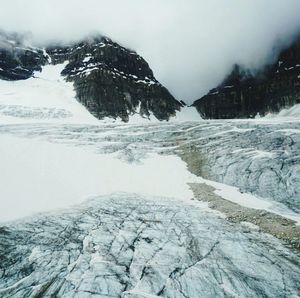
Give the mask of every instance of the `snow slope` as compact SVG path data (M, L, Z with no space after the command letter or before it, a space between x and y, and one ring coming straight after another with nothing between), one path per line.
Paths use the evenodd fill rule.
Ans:
M123 123L121 119L106 118L100 121L91 115L76 99L76 95L73 87L73 83L65 81L63 76L61 76L61 72L69 62L67 60L64 64L42 66L42 72L36 72L34 77L26 80L12 81L8 81L0 80L0 123L11 123L32 122L77 123L93 124L106 123ZM202 120L199 114L194 107L184 107L177 113L175 117L171 117L170 121L189 121ZM129 116L129 123L136 124L158 123L160 122L152 113L149 118L141 117L139 113L139 108L137 108L137 113Z
M66 82L60 74L67 62L63 64L55 65L47 65L43 67L42 72L36 72L34 77L26 80L12 81L8 81L0 80L0 123L41 122L87 123L92 124L98 123L98 120L91 115L75 98L75 93L72 83Z
M193 195L186 182L192 182L193 175L188 172L184 163L177 156L163 156L156 154L151 154L140 163L131 163L118 158L116 154L97 154L83 147L70 146L31 139L27 139L0 135L0 153L1 169L0 176L1 196L0 221L12 220L39 212L69 207L85 200L94 195L105 195L115 192L124 192L169 197L181 200L189 200Z
M197 121L202 120L201 116L200 115L197 111L195 107L186 107L188 106L181 108L181 112L177 112L175 117L170 118L170 122L178 122L193 121Z
M286 109L282 109L279 113L275 114L269 114L264 117L267 118L286 118L284 117L293 118L300 118L300 104L297 104L291 107Z

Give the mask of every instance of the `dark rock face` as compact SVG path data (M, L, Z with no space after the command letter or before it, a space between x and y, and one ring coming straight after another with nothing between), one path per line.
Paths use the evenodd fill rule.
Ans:
M227 77L221 85L211 91L206 95L193 103L202 117L211 119L250 118L255 117L258 113L262 116L270 112L278 112L284 108L290 107L300 102L300 37L292 46L281 53L276 64L267 67L255 76L249 72L244 70L238 65L234 66L232 73Z
M64 46L51 46L46 51L36 48L26 46L23 37L19 35L5 33L0 31L0 79L9 80L16 80L27 79L33 76L34 71L41 71L41 66L49 63L54 64L69 62L62 73L68 81L73 82L78 101L82 103L94 116L100 119L106 117L121 118L124 122L128 121L130 115L138 113L143 117L149 118L151 112L158 120L167 120L181 108L182 104L175 99L155 78L152 71L146 61L135 52L131 51L104 37L94 37L75 44Z
M53 63L61 63L68 60L68 64L62 73L68 81L73 81L78 100L96 117L100 119L106 117L121 118L124 122L128 121L130 115L138 113L143 117L149 117L151 112L158 120L167 120L179 110L182 104L177 101L155 78L152 71L146 61L136 53L121 46L107 38L93 38L72 46L57 48L50 48L46 50L52 59Z
M129 121L129 116L138 113L143 117L148 118L152 113L158 120L169 120L183 105L174 98L155 78L152 71L146 61L135 52L125 48L105 37L94 37L75 44L63 46L51 46L45 50L25 46L21 36L14 34L8 34L0 32L0 79L9 80L16 80L27 79L33 76L34 71L41 71L41 65L69 62L62 73L68 81L73 82L77 98L94 116L100 119L107 117L120 118L125 122Z
M22 39L22 36L15 34L8 34L0 31L0 79L7 80L19 80L31 78L35 70L36 71L41 71L41 65L44 65L47 61L41 49L25 46Z

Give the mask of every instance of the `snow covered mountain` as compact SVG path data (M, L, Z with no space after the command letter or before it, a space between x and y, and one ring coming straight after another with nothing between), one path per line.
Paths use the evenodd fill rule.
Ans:
M249 118L254 118L257 114L263 116L269 113L277 113L284 109L288 109L300 103L300 38L298 38L290 47L281 52L276 62L272 65L267 66L255 75L241 66L235 65L230 75L219 86L212 90L206 95L193 103L203 118L216 119ZM300 111L296 115L294 110L291 115L300 117Z
M90 37L80 42L69 45L50 46L46 49L37 48L28 46L24 37L17 34L8 34L0 31L0 79L14 81L40 76L38 72L42 70L41 66L63 64L64 68L60 71L66 81L73 83L77 100L86 107L88 111L98 119L102 119L106 117L119 118L126 123L131 116L137 114L146 119L152 117L159 120L168 120L178 112L184 106L174 98L155 78L152 71L146 61L135 52L125 48L105 37Z

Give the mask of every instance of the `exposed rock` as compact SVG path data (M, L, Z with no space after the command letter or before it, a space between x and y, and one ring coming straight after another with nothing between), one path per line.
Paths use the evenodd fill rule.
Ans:
M300 250L300 228L294 221L267 211L254 209L241 206L239 204L226 200L214 193L215 189L214 187L201 183L191 183L190 186L196 199L203 201L208 202L210 208L217 210L226 215L228 220L235 223L239 223L248 222L257 226L262 231L286 242L286 244L294 249Z
M158 120L167 120L179 110L182 104L177 101L155 78L152 71L146 61L135 52L131 51L104 37L95 37L84 41L75 45L61 48L52 48L47 50L51 57L54 63L60 63L66 60L70 61L62 73L68 81L74 82L74 86L76 91L78 100L85 105L90 112L99 119L106 117L119 117L124 121L128 121L130 115L138 113L143 117L149 117L151 112Z
M251 121L239 123L235 121L218 121L204 122L185 134L186 138L192 141L186 141L181 143L181 149L179 153L181 157L187 164L190 171L196 175L212 180L238 187L244 192L252 193L269 200L274 200L284 204L297 213L300 211L300 189L299 185L300 179L300 159L299 152L300 127L299 123L292 122L288 123L256 123Z
M129 121L129 116L137 113L146 118L152 114L159 120L168 120L184 105L175 99L155 78L147 62L135 52L125 48L105 37L92 37L72 45L58 46L52 46L45 50L28 46L21 35L0 33L0 79L11 80L27 79L33 76L35 71L41 71L41 66L48 64L57 64L69 61L62 73L68 81L73 81L77 99L96 117L100 119L107 117L120 118L125 122Z
M10 34L0 31L0 79L7 80L18 80L27 79L33 76L34 71L41 71L41 66L44 65L47 61L41 49L25 46L22 36L17 34Z
M300 38L294 44L280 54L277 63L268 66L257 74L253 75L249 71L245 70L239 65L235 65L232 72L224 81L221 85L216 88L211 90L208 94L193 103L202 117L211 119L250 118L255 117L258 113L262 116L270 112L275 113L284 108L290 107L300 102Z

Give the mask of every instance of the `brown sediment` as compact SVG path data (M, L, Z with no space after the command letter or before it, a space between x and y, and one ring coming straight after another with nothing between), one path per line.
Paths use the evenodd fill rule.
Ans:
M195 198L208 203L210 208L218 211L225 215L228 220L235 223L248 222L257 226L261 231L269 234L285 242L285 244L291 248L296 249L300 251L300 226L297 226L295 221L273 213L263 210L259 210L245 207L230 201L229 201L214 193L215 188L203 183L189 183L189 185L194 194Z

